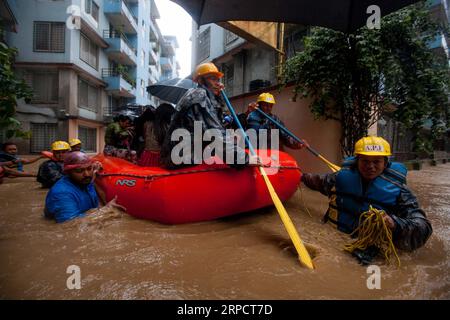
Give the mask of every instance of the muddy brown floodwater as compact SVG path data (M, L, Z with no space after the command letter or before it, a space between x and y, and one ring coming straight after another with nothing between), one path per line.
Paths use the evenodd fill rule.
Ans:
M112 212L108 212L62 224L56 224L43 218L42 214L46 192L31 178L6 179L0 187L0 298L5 299L450 299L449 259L450 247L450 163L409 172L409 184L432 222L434 233L425 246L414 253L400 252L401 268L379 262L381 270L381 289L368 290L367 285L368 271L341 248L349 239L329 225L322 225L320 220L327 207L326 198L303 187L286 204L287 210L314 259L316 269L312 271L300 266L288 236L278 215L273 207L220 220L193 224L168 226ZM69 290L66 285L69 265L78 265L81 271L81 290Z

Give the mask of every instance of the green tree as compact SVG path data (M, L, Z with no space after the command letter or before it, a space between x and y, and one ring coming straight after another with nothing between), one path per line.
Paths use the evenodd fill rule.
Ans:
M368 128L383 116L387 114L415 133L414 141L415 151L431 151L431 142L441 137L448 128L450 71L447 58L436 55L427 45L442 32L446 32L445 27L431 21L429 14L424 3L419 3L382 18L380 29L361 28L355 34L347 34L323 28L314 28L309 36L304 39L305 49L292 58L287 60L283 68L283 85L294 82L294 101L298 96L311 98L310 110L316 118L334 119L340 122L342 127L341 146L344 155L352 155L355 141L367 134ZM420 132L425 122L431 120L431 135L424 135Z
M8 47L5 43L0 42L0 129L6 130L6 138L10 138L15 136L24 138L29 137L29 133L21 130L21 124L15 117L16 113L17 99L24 98L28 100L32 97L32 92L23 80L19 80L15 75L12 66L18 49ZM0 33L4 33L2 29L0 29Z

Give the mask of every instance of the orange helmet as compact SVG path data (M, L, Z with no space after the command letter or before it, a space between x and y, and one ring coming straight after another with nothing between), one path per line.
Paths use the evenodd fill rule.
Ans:
M224 74L218 70L218 69L213 63L209 62L207 63L203 63L197 66L195 71L194 74L193 81L198 82L198 78L205 75L211 74L215 75L219 78L222 78Z

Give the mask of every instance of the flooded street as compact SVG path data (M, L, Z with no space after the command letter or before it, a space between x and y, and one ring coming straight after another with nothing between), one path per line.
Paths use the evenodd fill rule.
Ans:
M0 299L450 299L450 164L441 164L435 167L427 167L420 171L409 171L408 182L431 221L434 233L424 247L413 253L400 252L401 268L378 261L381 268L381 290L369 290L366 285L368 276L366 267L361 266L342 248L349 239L347 235L340 233L329 224L323 225L320 220L327 207L327 198L304 188L286 203L286 208L314 260L316 269L311 271L300 265L290 240L278 215L272 207L251 213L203 223L169 226L138 219L115 212L106 212L100 216L81 219L58 225L42 217L46 190L41 189L33 178L6 179L0 188ZM69 290L65 284L69 275L66 271L70 265L79 265L81 272L81 290Z

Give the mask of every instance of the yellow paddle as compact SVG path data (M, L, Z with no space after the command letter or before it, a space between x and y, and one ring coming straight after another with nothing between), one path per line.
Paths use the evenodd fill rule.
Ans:
M289 216L281 201L278 196L263 167L259 167L262 176L265 182L273 202L288 233L299 256L300 262L310 269L314 269L313 263L311 258L298 233ZM229 110L232 115L235 122L236 122L249 146L249 149L252 155L257 155L237 116L226 95L223 89L221 92L224 99Z

